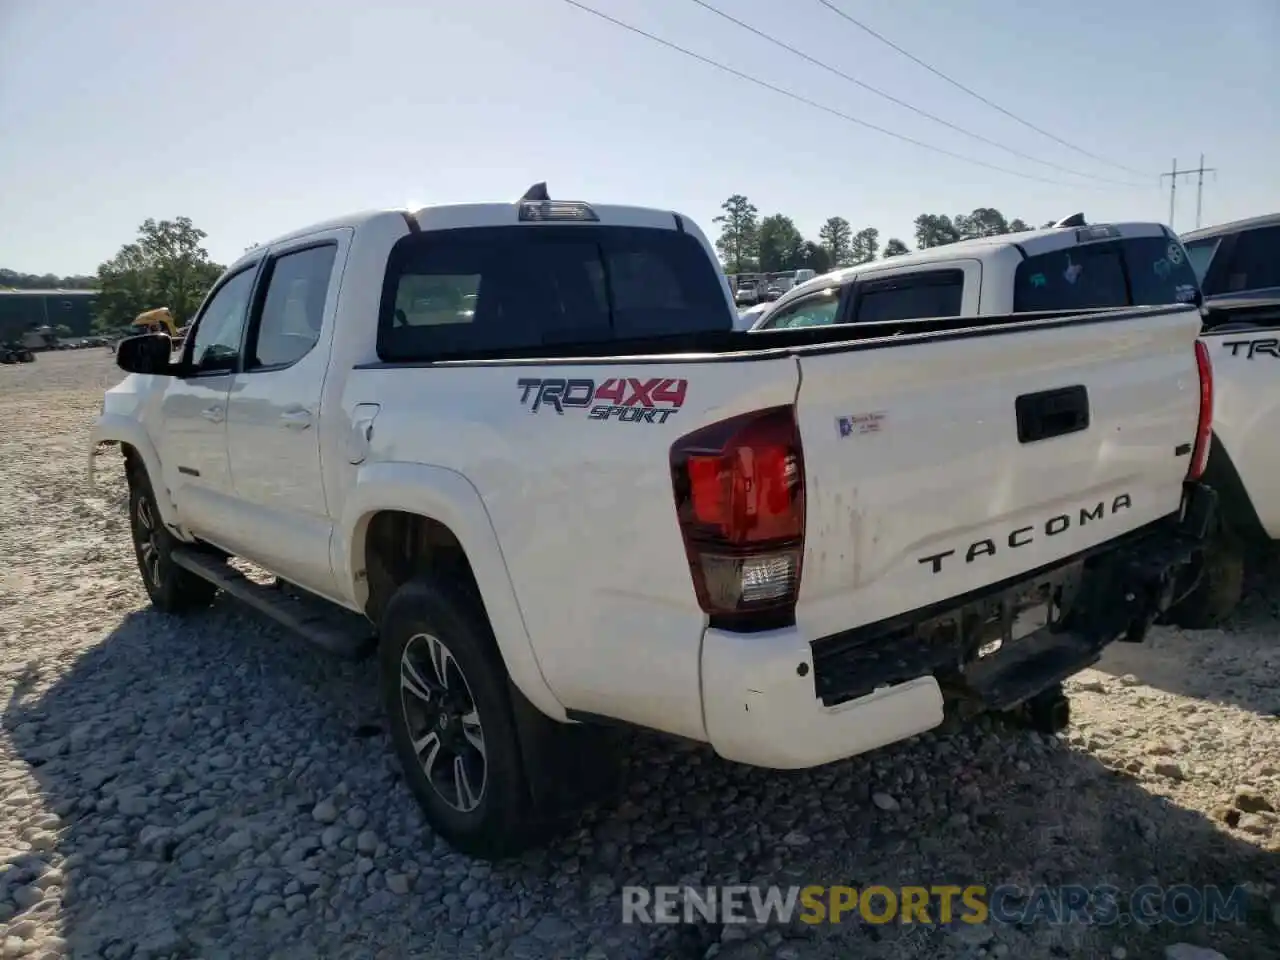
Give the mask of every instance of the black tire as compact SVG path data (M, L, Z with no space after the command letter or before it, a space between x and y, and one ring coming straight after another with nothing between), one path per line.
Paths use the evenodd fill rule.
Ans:
M137 468L130 471L130 492L129 511L130 527L140 574L153 606L165 613L179 614L209 606L218 588L209 582L173 563L171 554L179 542L163 525L150 482L144 470Z
M448 581L417 579L402 585L387 605L381 622L379 651L381 692L394 748L406 780L432 829L460 852L492 860L515 854L538 841L544 830L534 817L510 695L508 676L487 621L470 592Z
M1200 580L1188 595L1173 606L1165 619L1169 622L1185 629L1208 629L1220 624L1236 609L1242 599L1245 573L1245 562L1243 552L1228 542L1219 539L1210 543L1199 566Z

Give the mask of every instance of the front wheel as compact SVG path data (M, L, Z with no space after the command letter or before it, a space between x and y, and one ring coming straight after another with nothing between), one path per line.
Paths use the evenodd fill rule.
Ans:
M173 563L172 553L177 544L176 538L164 527L149 479L140 469L130 476L130 526L140 573L145 587L153 605L163 612L176 614L206 606L211 602L216 592L216 586Z

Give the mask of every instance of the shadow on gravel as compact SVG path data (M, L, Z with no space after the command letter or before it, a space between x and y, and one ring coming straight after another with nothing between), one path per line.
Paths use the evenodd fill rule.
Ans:
M1112 644L1096 668L1116 676L1132 675L1151 687L1182 696L1236 706L1261 715L1280 716L1280 565L1274 564L1248 578L1241 603L1220 629L1192 630L1156 629L1144 644Z
M0 910L54 911L46 892L64 891L63 936L76 957L450 957L703 958L712 946L725 958L965 957L983 955L1017 958L1107 956L1111 946L1126 945L1130 957L1157 956L1161 945L1183 940L1217 947L1232 960L1274 958L1277 938L1263 897L1253 897L1243 921L1216 927L1017 928L778 924L746 930L702 922L656 927L621 923L622 884L1111 884L1127 892L1145 883L1231 886L1280 880L1278 860L1058 741L985 720L817 770L786 775L730 765L704 749L637 735L631 748L626 796L614 809L586 811L577 829L545 850L492 867L453 853L429 834L399 779L379 725L371 665L338 664L223 605L184 623L149 611L131 614L50 688L37 695L38 676L27 677L3 711L4 731L36 775L47 810L18 828L31 850L17 854L0 878Z

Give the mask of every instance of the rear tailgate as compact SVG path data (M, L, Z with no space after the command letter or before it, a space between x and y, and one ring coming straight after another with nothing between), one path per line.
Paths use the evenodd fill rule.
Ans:
M806 469L806 550L796 619L817 637L885 619L1034 571L1178 511L1198 418L1199 390L1194 344L1202 318L1193 306L1125 310L1011 328L963 331L933 339L823 348L800 352L801 385L797 405ZM1087 427L1061 432L1087 405Z

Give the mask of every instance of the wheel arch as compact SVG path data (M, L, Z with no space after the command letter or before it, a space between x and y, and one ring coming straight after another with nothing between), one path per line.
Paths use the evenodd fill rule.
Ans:
M360 467L334 537L334 567L352 602L375 622L389 596L388 583L398 584L406 573L441 572L470 583L490 623L495 641L513 683L538 710L556 720L567 720L564 709L545 679L524 621L496 533L478 492L464 475L446 468L417 464L384 462ZM411 544L405 565L397 567L387 549L398 535Z
M186 539L179 523L177 509L164 478L159 455L142 425L136 421L120 415L104 414L97 420L91 431L88 471L90 485L95 481L96 460L105 445L118 445L128 467L144 469L151 485L162 520L167 527L182 538Z

